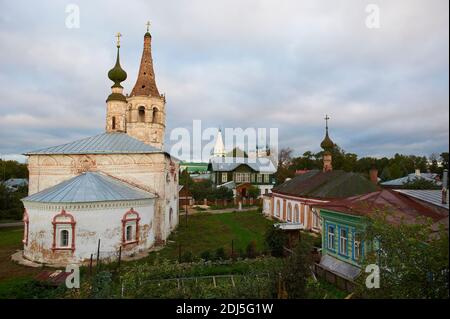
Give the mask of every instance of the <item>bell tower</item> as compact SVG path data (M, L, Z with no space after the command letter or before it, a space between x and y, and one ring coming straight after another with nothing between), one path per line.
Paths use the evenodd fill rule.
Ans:
M127 107L126 130L127 134L143 142L159 149L163 149L165 130L165 118L166 114L165 107L165 96L160 94L156 85L155 76L151 51L151 43L152 37L149 31L149 27L150 23L148 21L147 26L147 31L144 36L144 46L138 76L135 84L130 95L127 99Z
M110 133L113 132L126 132L126 112L127 102L125 97L123 94L123 88L120 83L126 80L128 74L121 68L119 55L120 47L120 40L121 34L119 33L116 35L117 39L117 54L116 63L114 67L108 72L108 78L115 83L111 86L112 92L108 97L106 101L107 105L106 124L106 132Z

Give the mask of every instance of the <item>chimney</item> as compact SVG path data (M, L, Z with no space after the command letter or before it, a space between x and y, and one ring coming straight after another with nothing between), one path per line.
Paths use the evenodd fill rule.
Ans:
M420 169L416 169L415 172L415 176L420 177L421 175Z
M442 190L442 204L447 204L447 191L448 175L448 171L446 168L443 173Z
M378 183L378 171L376 167L372 167L369 172L370 180L374 185L377 185Z

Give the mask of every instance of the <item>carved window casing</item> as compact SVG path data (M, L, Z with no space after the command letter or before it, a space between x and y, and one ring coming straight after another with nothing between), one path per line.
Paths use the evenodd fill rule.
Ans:
M76 223L74 217L70 214L69 214L63 209L60 214L58 214L54 217L52 222L53 228L53 237L52 250L66 250L75 251L75 227Z
M126 245L136 243L140 242L139 241L139 224L140 218L138 212L134 211L132 207L128 212L125 213L122 219L122 245Z

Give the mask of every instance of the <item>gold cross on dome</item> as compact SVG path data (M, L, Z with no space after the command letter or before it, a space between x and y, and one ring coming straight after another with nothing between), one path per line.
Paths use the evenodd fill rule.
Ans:
M150 21L149 20L146 24L147 28L147 32L149 32L150 25Z
M119 32L118 32L115 37L117 38L117 47L120 47L120 37L123 35Z

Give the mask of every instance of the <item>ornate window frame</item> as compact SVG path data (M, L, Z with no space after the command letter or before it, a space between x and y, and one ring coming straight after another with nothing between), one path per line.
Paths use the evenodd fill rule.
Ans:
M122 219L122 246L128 245L131 244L139 243L139 222L141 218L140 217L138 212L136 212L132 207L130 210L125 213ZM127 240L126 232L128 226L133 226L135 237L134 235L134 240Z
M52 251L61 250L69 250L73 253L75 250L75 227L76 223L74 217L70 214L68 214L63 208L60 213L54 216L52 223L53 227L53 236ZM60 241L60 235L62 230L66 230L69 231L69 246L65 247L62 247L59 245Z

